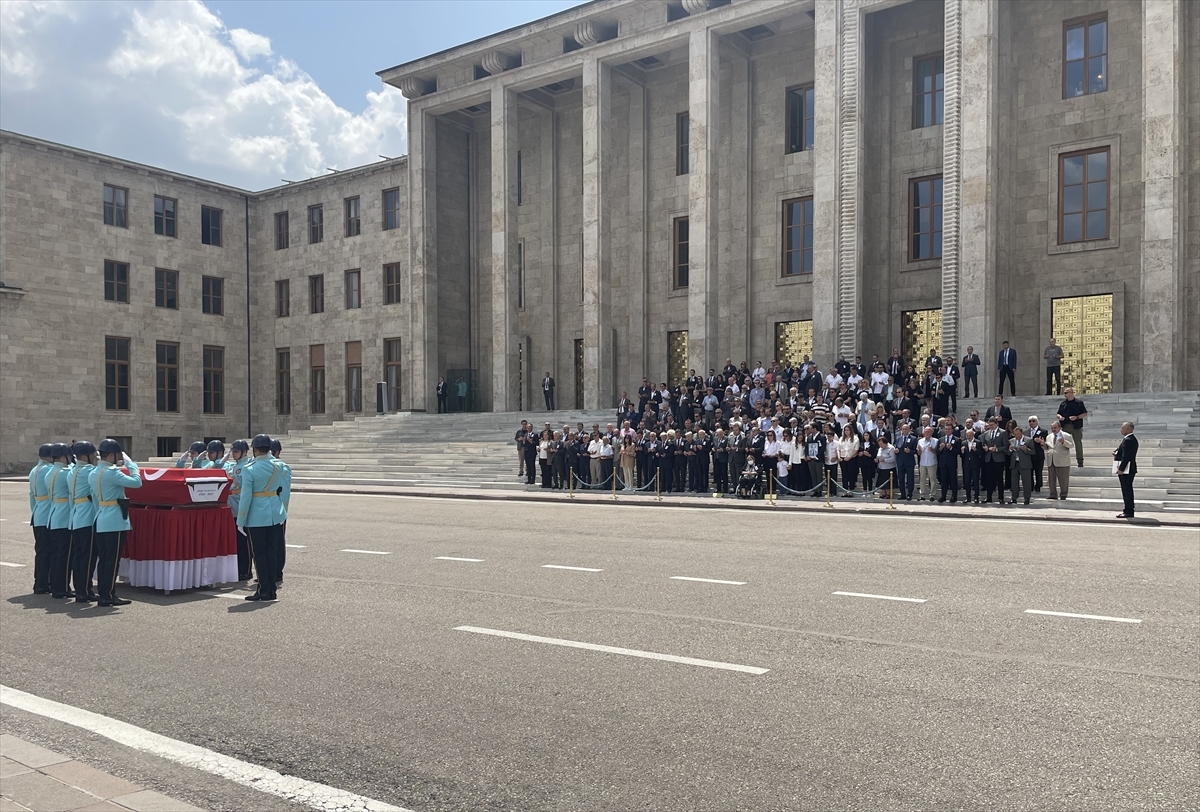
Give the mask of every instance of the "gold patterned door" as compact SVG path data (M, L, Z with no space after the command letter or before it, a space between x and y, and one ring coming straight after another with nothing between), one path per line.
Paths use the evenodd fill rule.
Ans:
M901 336L901 351L906 363L915 365L920 371L931 350L941 351L942 320L941 309L927 309L929 310L904 311L902 315Z
M800 321L779 322L775 323L775 359L785 366L798 366L806 356L812 357L813 320L802 320Z
M1073 387L1078 395L1108 393L1112 391L1112 360L1113 298L1111 293L1093 296L1058 298L1052 301L1052 334L1065 353L1062 364L1063 385Z
M681 383L686 378L688 355L688 331L673 331L668 333L668 386L673 386L677 378Z

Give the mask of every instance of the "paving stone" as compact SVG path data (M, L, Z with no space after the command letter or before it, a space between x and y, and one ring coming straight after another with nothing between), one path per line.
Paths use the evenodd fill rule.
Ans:
M51 777L37 772L31 772L4 780L4 794L18 803L37 812L65 812L95 803L97 799L82 791L66 785Z
M4 756L0 756L0 779L2 779L21 774L26 772L30 772L32 768L12 760Z
M65 783L90 793L102 799L107 799L122 795L127 795L142 790L140 786L108 774L76 761L68 761L43 768L43 772Z
M38 768L62 762L69 761L67 757L10 735L0 735L0 755L26 766L34 768Z
M110 799L113 803L137 812L205 812L197 807L150 790L141 790L134 793Z

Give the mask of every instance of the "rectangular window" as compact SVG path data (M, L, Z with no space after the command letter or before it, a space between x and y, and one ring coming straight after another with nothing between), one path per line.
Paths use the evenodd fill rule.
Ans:
M111 301L129 303L129 264L105 259L104 266L104 297L106 301Z
M934 259L942 257L942 176L923 178L910 180L910 234L909 257L910 261Z
M814 86L809 85L796 88L792 88L787 91L787 154L814 149L815 93Z
M106 184L103 188L103 220L105 225L110 225L124 228L127 227L127 189Z
M202 280L202 312L206 314L223 315L223 278L204 276Z
M310 313L315 314L324 312L324 278L323 274L309 276L310 308Z
M401 379L401 338L389 338L384 340L385 380L387 388L388 403L386 405L389 411L400 409Z
M1063 99L1107 91L1107 15L1103 14L1086 19L1070 21L1064 24L1063 63Z
M1059 244L1108 239L1109 232L1109 148L1105 148L1061 155L1059 169Z
M384 304L396 304L401 302L401 265L398 263L392 263L383 265Z
M224 348L205 346L203 350L203 414L224 414L224 407L223 389L224 379Z
M362 371L362 346L360 341L354 341L345 343L346 371L346 412L362 412L362 390L363 386Z
M311 244L319 243L323 241L323 205L308 206L308 220L309 242Z
M325 368L324 345L310 345L310 411L314 414L323 414L325 410Z
M399 189L392 189L383 191L383 230L391 230L399 227L400 211L400 196Z
M518 151L516 157L516 191L517 205L521 206L523 202L522 152Z
M179 347L178 343L156 342L156 377L157 411L174 413L179 411L178 398L178 357Z
M174 457L178 456L180 452L181 438L177 437L161 437L157 437L156 448L156 456L161 457Z
M178 309L178 271L155 268L155 303L156 307L172 309Z
M673 222L673 288L678 289L687 288L689 270L688 247L689 221L687 217L678 217Z
M290 364L290 348L285 348L276 350L277 364L277 414L286 415L291 413L291 387Z
M917 129L943 123L944 113L944 58L942 54L935 54L914 60L913 75L913 128Z
M689 173L689 139L690 117L688 112L677 113L676 132L676 175L684 175Z
M277 317L286 317L290 316L290 281L285 279L283 280L277 280L275 284L276 304Z
M356 196L344 200L345 225L344 229L346 237L358 236L361 232L360 203L360 198Z
M517 309L523 311L525 306L525 278L524 255L524 240L519 240L517 246Z
M222 246L222 210L206 206L201 207L202 244L217 246Z
M106 385L106 410L128 411L130 407L130 338L105 336Z
M782 275L785 277L813 273L813 197L805 197L783 201L783 238Z
M357 309L361 307L361 275L359 269L347 270L345 273L345 305L346 309Z
M157 195L154 198L154 226L155 234L175 238L177 234L177 225L176 214L177 200Z
M289 247L289 223L288 212L277 212L274 217L275 233L275 246L276 250L282 250Z

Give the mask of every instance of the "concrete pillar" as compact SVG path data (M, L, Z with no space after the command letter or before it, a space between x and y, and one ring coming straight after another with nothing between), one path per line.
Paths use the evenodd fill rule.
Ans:
M436 412L436 383L439 371L437 303L438 299L436 193L436 118L410 102L408 115L409 263L409 282L408 286L409 320L408 340L402 348L409 370L409 385L402 395L402 401L408 408Z
M611 154L609 140L612 77L611 68L593 57L585 60L583 68L583 189L584 383L584 404L587 409L607 408L615 403L612 388L613 378L611 304L609 285L609 213L604 197L607 192L608 164Z
M732 60L730 85L726 97L730 106L730 132L724 142L728 147L727 188L720 190L727 200L728 216L723 224L725 235L720 248L723 265L720 282L723 290L719 305L722 345L720 354L714 354L710 367L722 368L726 359L749 359L753 354L753 336L762 332L753 312L753 298L750 293L751 288L752 248L749 237L753 221L752 189L753 169L753 61L739 55ZM699 373L707 375L707 368ZM772 347L763 354L770 354Z
M720 102L719 84L720 68L719 39L717 33L707 30L698 30L691 33L689 39L689 171L688 183L689 215L688 365L703 376L710 367L718 366L716 359L718 339L717 301L718 295L718 232L719 224L718 173Z
M1143 139L1142 166L1144 189L1144 231L1142 241L1141 306L1142 391L1169 391L1182 388L1184 375L1184 338L1186 331L1183 306L1184 230L1185 219L1184 196L1186 180L1182 151L1185 140L1186 125L1183 92L1185 67L1184 16L1183 0L1142 0Z
M491 95L491 215L492 259L492 411L516 411L519 400L518 346L521 340L516 334L516 310L515 279L517 259L517 194L518 111L515 92L497 85Z
M646 228L647 204L646 168L648 164L646 128L647 120L647 92L645 87L631 82L629 89L628 255L629 303L629 333L623 350L629 369L627 385L636 387L641 377L649 374L648 339L648 288Z

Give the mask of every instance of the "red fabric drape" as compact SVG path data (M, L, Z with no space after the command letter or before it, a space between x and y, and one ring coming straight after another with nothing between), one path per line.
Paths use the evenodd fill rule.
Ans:
M236 554L236 531L233 517L229 508L221 503L211 507L193 508L145 508L131 505L129 515L131 525L122 554L123 558L138 560L178 561L211 558Z

